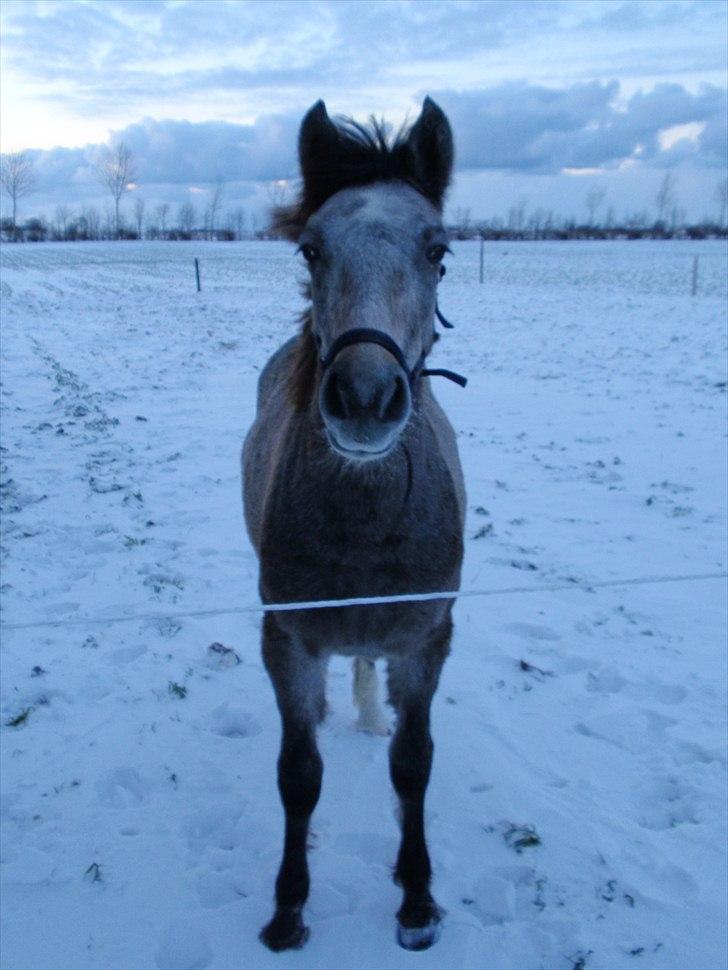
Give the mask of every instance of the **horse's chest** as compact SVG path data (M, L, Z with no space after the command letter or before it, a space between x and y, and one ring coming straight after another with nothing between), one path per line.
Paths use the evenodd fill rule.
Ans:
M455 492L448 477L434 476L410 486L396 481L380 489L361 489L352 492L301 481L281 482L266 516L261 575L264 594L271 599L309 599L393 594L443 589L456 579L463 548Z

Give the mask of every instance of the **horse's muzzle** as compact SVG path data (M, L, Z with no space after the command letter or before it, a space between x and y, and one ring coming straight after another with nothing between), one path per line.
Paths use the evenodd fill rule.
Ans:
M392 357L378 347L369 344L345 348L325 371L320 388L319 405L332 447L343 456L353 460L364 461L381 459L393 448L410 415L412 404L409 377Z

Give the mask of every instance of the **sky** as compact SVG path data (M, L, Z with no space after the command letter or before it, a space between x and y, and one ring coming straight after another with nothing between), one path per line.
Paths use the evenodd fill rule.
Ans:
M122 204L130 219L134 198L144 199L148 212L167 202L173 217L179 204L192 202L200 213L209 201L214 183L225 182L222 210L240 207L261 225L273 191L293 190L297 173L296 136L302 114L321 97L332 115L382 116L396 125L415 118L427 93L449 114L456 142L456 172L448 203L450 215L467 211L473 219L506 215L515 204L584 220L587 195L595 186L604 190L600 213L654 212L656 193L667 172L672 176L673 204L692 219L719 213L718 186L726 171L728 2L718 0L288 0L3 0L0 16L0 147L3 152L30 150L36 168L36 189L22 201L21 213L51 216L60 203L75 211L90 203L108 209L112 201L98 183L94 166L105 146L122 139L135 153L134 185Z

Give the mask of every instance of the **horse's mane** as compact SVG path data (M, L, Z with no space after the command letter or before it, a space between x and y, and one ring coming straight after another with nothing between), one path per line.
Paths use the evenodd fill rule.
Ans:
M294 412L300 413L306 410L311 400L312 389L316 384L316 379L318 363L318 353L313 334L311 308L309 305L300 317L301 325L287 382L287 390L290 402Z
M277 234L292 241L297 240L309 218L332 196L343 189L382 181L399 180L410 185L439 207L447 185L434 184L431 176L422 169L413 156L409 138L411 127L406 124L393 134L384 121L371 118L368 124L361 124L349 118L338 118L333 124L338 136L329 151L322 152L309 162L298 196L291 204L273 208L271 227Z

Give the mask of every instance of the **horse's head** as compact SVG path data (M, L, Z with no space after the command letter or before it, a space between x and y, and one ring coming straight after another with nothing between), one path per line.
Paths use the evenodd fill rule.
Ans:
M441 218L442 201L452 168L453 148L449 122L439 107L428 98L416 123L389 144L381 126L364 127L331 121L321 100L306 114L301 127L299 147L304 186L300 202L284 212L280 223L297 242L310 271L312 307L311 322L322 368L317 401L332 449L350 460L369 461L385 457L394 447L411 414L418 374L434 340L436 293L448 240Z

